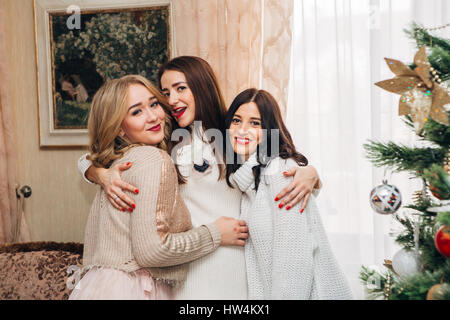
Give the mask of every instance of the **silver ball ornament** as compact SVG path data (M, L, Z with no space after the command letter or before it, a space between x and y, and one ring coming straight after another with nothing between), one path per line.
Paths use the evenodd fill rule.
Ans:
M370 204L373 210L381 214L392 214L396 212L400 208L402 201L402 197L400 192L398 188L392 185L387 184L387 180L383 180L383 184L376 187L371 191L370 196Z
M394 256L392 260L392 266L395 272L400 276L404 277L413 275L421 272L421 266L422 266L420 254L416 250L411 250L407 251L406 249L400 249Z

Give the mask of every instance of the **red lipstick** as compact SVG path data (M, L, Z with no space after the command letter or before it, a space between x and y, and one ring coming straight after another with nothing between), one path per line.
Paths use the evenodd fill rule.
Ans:
M188 107L184 107L182 108L178 108L173 111L172 114L176 119L178 119L183 115L187 108Z
M159 131L161 129L161 125L159 124L155 126L150 128L150 129L147 130L154 131Z

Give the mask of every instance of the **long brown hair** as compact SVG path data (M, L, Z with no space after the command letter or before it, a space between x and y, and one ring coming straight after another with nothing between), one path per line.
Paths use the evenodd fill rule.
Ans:
M161 79L165 71L170 70L177 71L183 73L186 78L187 84L193 95L195 103L195 114L194 121L201 121L204 132L210 129L217 129L222 133L226 111L226 105L216 76L211 66L204 60L198 57L192 56L179 56L165 63L158 71L158 79L160 91L162 90ZM212 144L215 151L220 153L219 157L222 157L221 150L222 145L218 146L215 145L216 140L212 141L208 136L209 141L204 142ZM219 163L219 169L220 173L219 180L225 176L225 166Z
M123 156L126 151L132 147L145 144L141 143L133 143L126 138L119 135L122 123L127 113L127 109L128 89L130 85L135 84L141 85L147 88L150 93L154 95L163 108L166 114L164 137L163 141L156 146L167 151L171 146L170 138L172 130L172 118L165 103L165 99L156 87L147 79L139 75L129 75L121 78L107 81L96 93L93 99L88 120L88 129L90 140L90 153L89 158L92 162L94 166L99 167L109 168L112 163Z
M294 143L288 130L283 121L279 106L274 97L268 91L251 88L242 92L236 96L228 110L225 120L225 128L229 130L234 115L241 105L252 102L256 104L261 116L262 129L265 129L267 133L266 140L260 143L257 148L257 158L259 165L253 168L253 172L255 179L255 187L258 188L260 178L261 168L266 166L270 160L278 156L283 159L291 158L296 161L299 166L306 166L308 162L307 158L296 150ZM229 179L231 174L235 172L241 165L237 160L239 156L231 149L232 163L227 163L226 170L226 180L228 185L232 187ZM276 146L277 141L273 140L279 138L277 150L273 150L272 146ZM272 135L272 130L277 130L278 134L275 138ZM229 139L225 139L225 144L229 143ZM231 150L224 145L225 150ZM225 130L224 135L228 137Z

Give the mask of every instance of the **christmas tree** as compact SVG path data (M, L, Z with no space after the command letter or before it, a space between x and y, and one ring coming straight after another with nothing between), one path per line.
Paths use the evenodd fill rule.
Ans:
M406 65L399 61L391 59L385 59L389 68L395 74L394 78L378 82L376 85L387 91L400 95L399 113L407 126L414 130L421 140L429 142L426 147L409 147L392 142L384 143L369 141L364 147L367 157L375 166L387 168L395 172L406 171L423 182L423 189L413 194L413 203L402 207L408 209L408 213L395 213L401 202L400 194L396 188L386 183L374 189L371 195L371 205L378 212L384 214L393 213L393 218L401 224L403 230L393 234L397 243L403 247L391 260L384 260L385 272L363 266L359 277L367 287L368 297L372 299L383 298L387 300L450 299L450 159L450 113L446 108L450 107L450 40L432 35L432 31L450 26L448 25L432 29L426 29L414 22L411 28L405 31L416 42L418 51L412 64Z

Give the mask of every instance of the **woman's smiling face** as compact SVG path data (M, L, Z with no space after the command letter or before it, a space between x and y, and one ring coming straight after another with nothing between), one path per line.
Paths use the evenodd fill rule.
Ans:
M240 155L246 160L247 160L250 155L255 152L258 145L261 141L263 134L261 116L257 106L254 102L250 102L241 105L236 111L232 119L229 130L231 144L235 152Z
M164 138L165 118L166 115L162 107L157 99L145 86L138 84L133 84L128 87L127 112L121 126L121 135L126 137L133 143L142 143L155 146L161 142Z
M165 70L160 80L162 94L167 97L167 102L170 107L173 116L181 127L186 127L193 123L195 118L195 100L191 90L187 83L185 75L181 72L173 70Z

